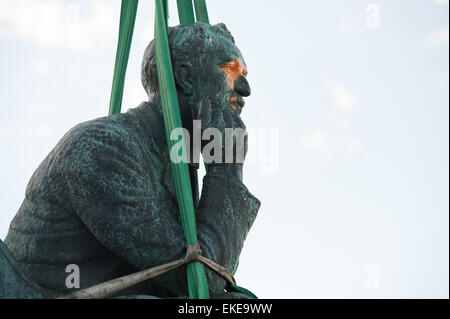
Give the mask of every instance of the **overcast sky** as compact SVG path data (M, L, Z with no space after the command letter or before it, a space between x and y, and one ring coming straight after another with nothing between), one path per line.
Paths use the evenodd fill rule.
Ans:
M215 1L208 2L211 23L225 22L246 59L252 91L242 115L253 137L249 162L245 169L245 185L263 202L258 217L246 241L237 275L237 282L262 298L447 298L449 294L449 33L448 0L405 0ZM21 204L26 186L33 172L66 131L78 123L107 114L114 62L121 1L103 0L0 0L0 93L2 108L0 119L0 238L4 239L11 221ZM135 107L147 98L140 81L140 64L145 47L153 37L154 1L140 1L125 90L123 111ZM170 1L170 25L178 25L175 1Z

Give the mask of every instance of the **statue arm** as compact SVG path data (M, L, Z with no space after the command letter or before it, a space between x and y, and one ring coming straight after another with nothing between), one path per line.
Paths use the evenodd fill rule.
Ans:
M203 251L203 255L233 271L238 262L240 253L247 235L255 219L261 202L253 196L239 179L216 171L207 173L203 182L202 194L196 214L198 227L198 237ZM213 291L220 291L225 285L225 281L216 274L208 269L207 274L210 287Z

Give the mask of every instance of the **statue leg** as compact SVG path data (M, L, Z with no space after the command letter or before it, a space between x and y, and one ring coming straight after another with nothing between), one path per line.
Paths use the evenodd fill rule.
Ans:
M48 298L42 288L27 278L16 262L6 245L0 240L0 299L41 299Z

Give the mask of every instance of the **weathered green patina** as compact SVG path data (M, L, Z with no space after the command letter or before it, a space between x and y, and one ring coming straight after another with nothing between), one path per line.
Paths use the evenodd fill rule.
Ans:
M17 285L19 291L31 298L59 296L72 291L66 288L66 265L75 264L80 268L81 289L131 273L182 258L185 253L185 243L181 226L161 108L152 42L144 54L142 77L143 83L150 100L125 113L98 119L78 125L67 133L36 170L28 185L25 200L11 224L5 243L15 259L0 256L0 297L12 297L2 283L15 282L13 274L19 272L26 278L23 286ZM246 128L240 118L244 97L251 93L246 77L245 62L231 35L224 25L213 26L202 23L171 28L169 33L172 61L183 126L192 131L192 119L202 119L202 128ZM208 163L208 172L204 179L201 198L198 193L197 165L190 165L191 182L193 190L198 236L204 256L226 267L231 271L235 268L246 236L256 217L260 203L247 189L242 182L242 163L224 164ZM187 296L186 269L182 267L122 292L121 295L150 295L164 298ZM226 281L207 268L206 272L211 294L222 297L233 297L223 293Z

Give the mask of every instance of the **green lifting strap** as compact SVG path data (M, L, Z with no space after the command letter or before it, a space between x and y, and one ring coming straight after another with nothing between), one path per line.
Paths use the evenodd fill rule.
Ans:
M208 23L209 25L209 20L206 3L205 0L194 0L195 11L197 20L199 22Z
M180 24L194 24L195 22L194 12L193 7L192 0L177 0L177 4L179 17Z
M120 19L119 35L113 80L110 102L109 115L113 115L121 112L122 101L123 97L124 84L132 39L133 35L138 5L138 0L123 0L122 3Z
M169 150L177 143L170 139L171 132L175 129L182 127L178 101L171 60L168 38L167 14L167 0L155 0L155 54L159 86L167 138ZM197 241L197 234L192 192L189 171L186 157L180 163L171 162L182 225L186 241L188 245L194 245ZM187 264L188 284L190 297L194 299L209 299L208 285L203 264L197 262ZM180 144L184 147L184 141ZM186 152L181 152L186 156Z

